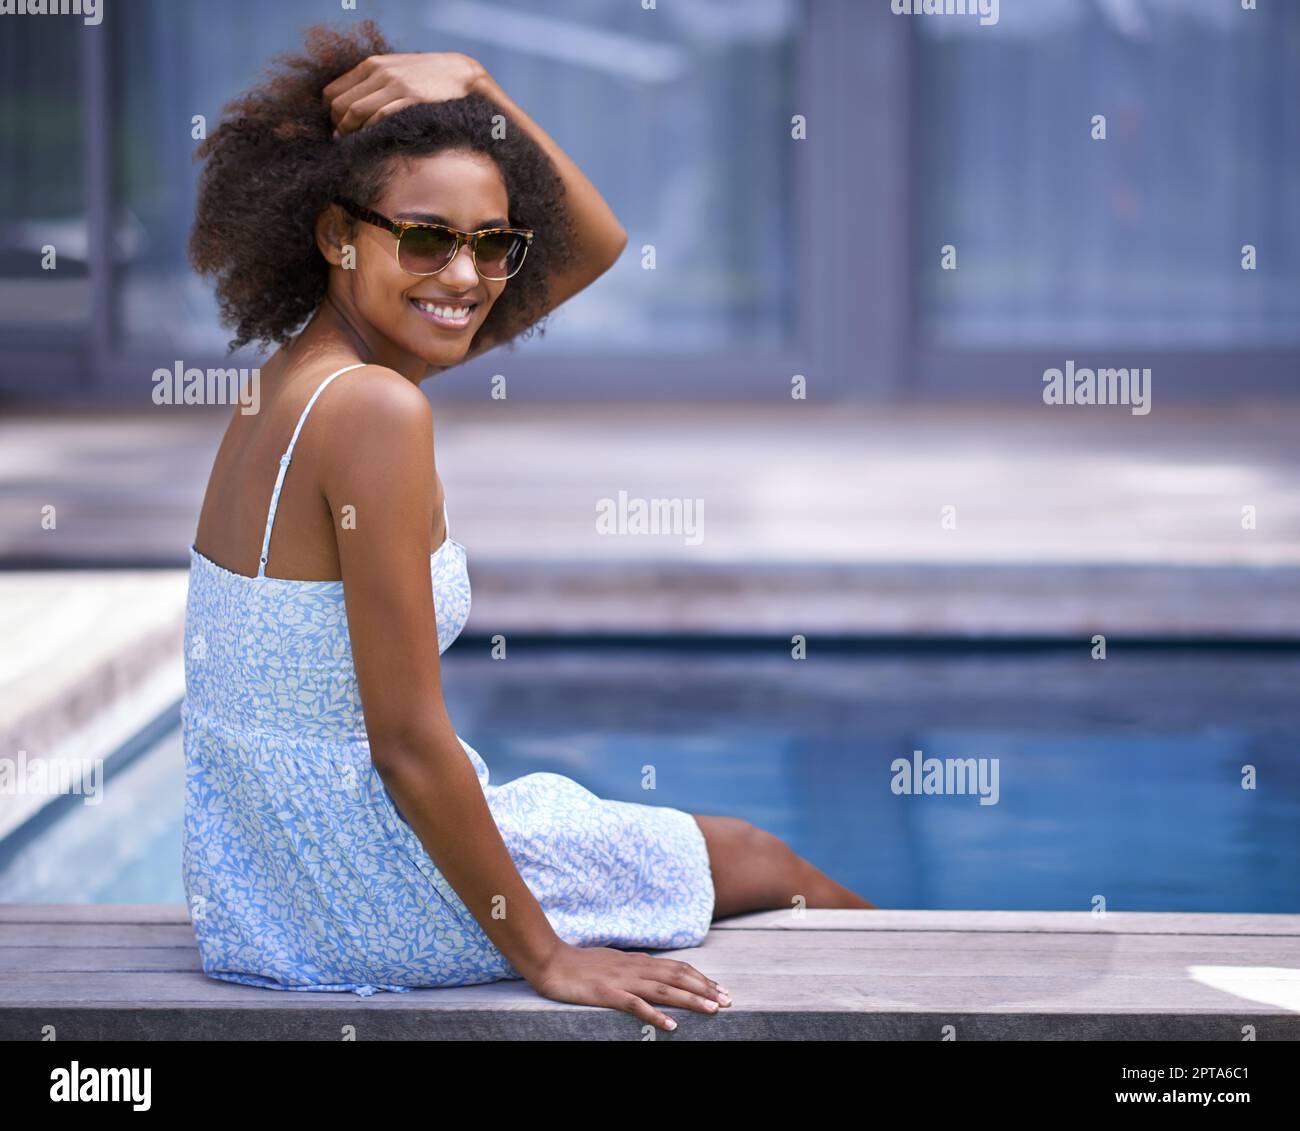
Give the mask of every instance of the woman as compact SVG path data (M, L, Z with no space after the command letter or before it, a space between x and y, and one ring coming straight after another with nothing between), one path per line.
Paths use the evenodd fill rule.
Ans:
M435 469L432 413L419 381L532 330L549 311L609 269L628 237L592 184L472 58L457 54L391 55L371 23L349 34L312 30L304 56L282 60L264 83L234 102L207 142L190 256L215 282L224 320L235 328L234 347L254 340L280 346L261 369L261 412L233 415L214 464L193 544L186 632L185 745L188 769L183 872L205 973L224 980L283 989L370 992L523 978L549 999L621 1009L664 1030L676 1025L658 1006L711 1012L730 1003L724 988L689 964L621 949L696 947L715 918L803 901L810 907L871 907L765 833L740 820L600 799L563 775L539 772L496 786L479 754L457 736L441 698L439 656L464 626L470 599L464 547L450 539L443 490Z

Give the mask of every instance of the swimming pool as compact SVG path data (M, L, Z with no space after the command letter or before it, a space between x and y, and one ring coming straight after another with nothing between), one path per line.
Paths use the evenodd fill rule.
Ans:
M1105 661L1092 661L1087 648L813 648L811 658L795 661L781 642L726 646L566 644L512 640L508 660L491 660L487 641L466 637L443 660L447 700L458 731L487 761L494 783L540 769L567 774L601 796L744 817L782 837L825 871L884 908L1088 910L1099 896L1110 910L1300 912L1300 705L1300 653L1281 649L1113 648ZM61 814L0 843L0 901L183 903L180 861L184 767L178 726L164 722L125 766L110 764L101 805L61 797ZM996 793L899 793L899 759L912 764L916 750L922 759L971 759L996 782Z

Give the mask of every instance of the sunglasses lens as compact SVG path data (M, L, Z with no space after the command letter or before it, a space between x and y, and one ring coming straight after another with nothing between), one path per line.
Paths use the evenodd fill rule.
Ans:
M398 252L399 263L403 269L413 274L432 274L444 268L450 260L456 248L455 238L451 233L429 228L413 228L405 231L401 236Z
M475 250L475 260L478 270L485 278L504 279L514 274L522 264L527 248L527 242L524 237L517 234L501 232L483 235L478 238Z

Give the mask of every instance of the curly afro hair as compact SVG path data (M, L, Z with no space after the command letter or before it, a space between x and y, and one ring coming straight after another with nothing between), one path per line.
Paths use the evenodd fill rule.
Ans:
M469 348L485 335L505 340L544 331L549 277L572 262L576 238L560 177L541 148L516 123L508 123L504 138L493 138L494 117L505 111L482 95L408 107L337 140L322 88L369 56L390 51L374 22L367 20L344 32L319 25L306 32L304 52L277 56L263 82L226 105L221 122L195 153L202 162L194 224L189 241L189 259L200 274L214 278L222 323L235 331L231 351L251 342L273 345L286 342L325 299L330 267L315 245L317 215L338 195L372 205L399 163L392 158L424 156L449 149L478 151L492 159L500 170L508 197L510 224L536 230L526 265L502 292ZM510 335L503 327L523 328Z

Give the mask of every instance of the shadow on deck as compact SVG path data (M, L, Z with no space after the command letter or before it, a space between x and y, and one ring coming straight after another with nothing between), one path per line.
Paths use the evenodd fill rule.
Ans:
M744 916L716 925L701 948L672 952L728 987L736 1004L713 1016L671 1009L680 1029L654 1039L1161 1040L1300 1040L1300 915L1044 912L891 911L813 911L798 917L784 910ZM46 1025L62 1040L337 1040L353 1025L358 1039L642 1039L641 1023L621 1012L546 1001L521 981L374 995L284 992L232 985L204 976L184 906L0 904L0 1040L39 1040Z

